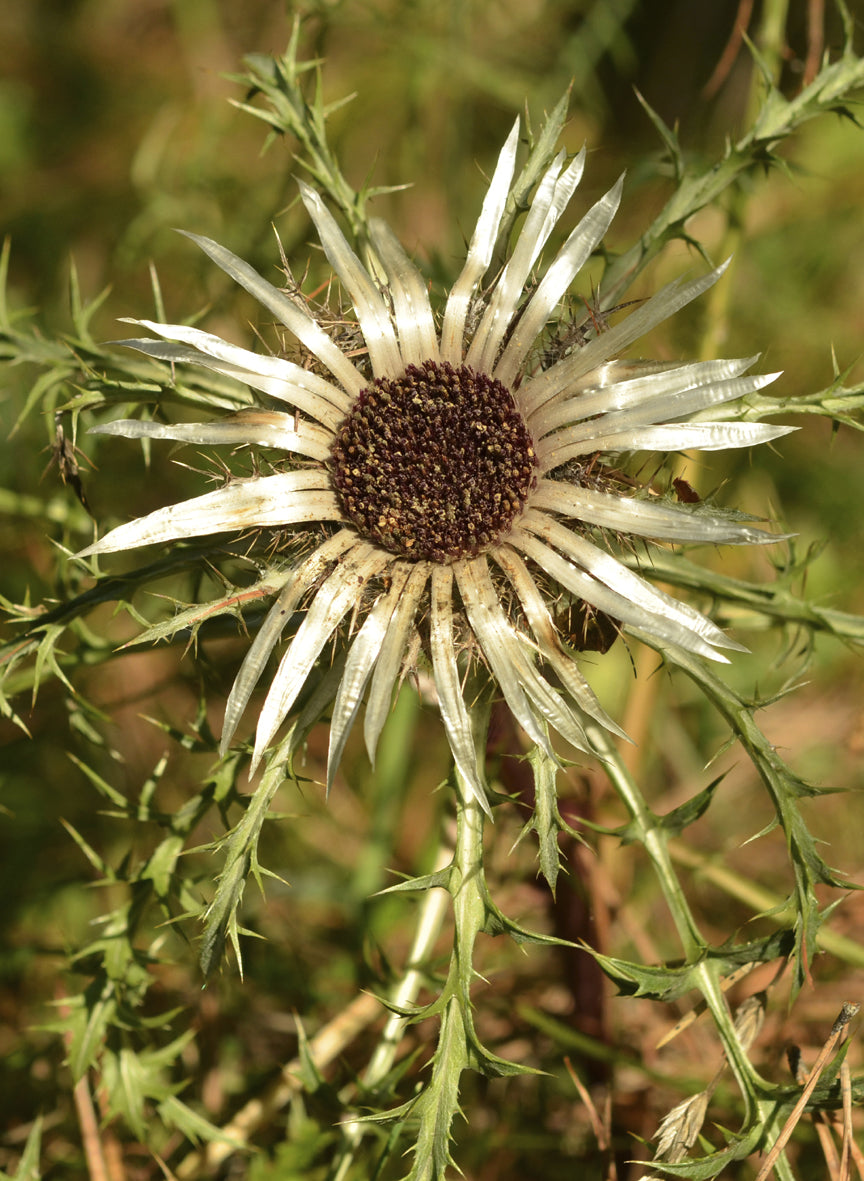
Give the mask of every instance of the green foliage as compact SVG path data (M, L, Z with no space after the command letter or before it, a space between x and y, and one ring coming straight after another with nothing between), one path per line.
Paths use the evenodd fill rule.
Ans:
M239 109L265 122L278 134L296 139L303 150L301 161L319 187L330 195L344 213L356 238L365 232L367 200L377 192L373 190L356 193L346 181L328 142L327 119L351 100L350 96L331 104L324 104L321 61L298 61L301 21L295 17L290 41L283 56L276 58L255 54L245 59L249 72L234 77L233 81L246 88L250 99L262 96L266 104L264 110L248 101L234 104ZM307 98L303 87L304 75L314 71L314 96Z
M35 1120L27 1139L25 1147L14 1173L0 1173L1 1181L39 1181L42 1175L39 1167L42 1130L42 1117Z
M761 964L790 955L794 946L792 933L784 929L770 937L745 944L735 944L718 947L705 947L700 958L677 965L646 965L601 955L592 949L587 948L623 995L647 997L657 1001L669 1002L700 986L697 968L708 961L723 976L729 975L743 964Z
M64 989L42 1030L64 1043L58 1093L95 1080L103 1126L126 1142L171 1152L176 1177L204 1175L195 1145L268 1148L249 1165L249 1178L396 1176L410 1153L410 1181L441 1179L475 1151L464 1132L474 1075L518 1096L546 1085L559 1066L558 1029L538 986L537 1025L553 1046L514 1061L509 1045L525 1032L506 992L497 1027L486 1012L486 963L513 942L527 959L575 951L547 914L538 922L510 917L530 904L509 890L500 834L514 837L514 865L535 847L541 886L556 899L583 887L566 844L612 841L649 867L639 888L662 899L663 940L677 945L649 963L629 940L618 955L581 940L581 963L595 963L629 1003L683 1001L705 1008L738 1090L725 1112L739 1130L706 1136L701 1156L650 1165L661 1174L707 1180L771 1145L801 1091L769 1080L749 1055L723 993L724 981L741 967L793 960L793 996L807 991L820 932L849 881L821 857L808 806L825 794L786 763L755 721L766 700L739 690L686 652L658 647L676 688L687 679L696 690L706 747L735 742L763 787L772 813L759 836L781 833L786 857L780 929L745 939L703 915L670 850L724 807L725 772L661 811L614 743L598 732L593 776L609 786L602 819L569 808L579 774L535 746L506 752L530 788L513 789L502 766L493 827L456 773L430 806L427 789L441 780L434 754L418 759L412 722L396 719L380 752L377 779L365 787L372 820L362 824L364 792L341 802L340 822L324 822L303 759L315 767L317 730L335 700L346 656L337 643L321 657L316 678L254 788L245 783L250 754L243 744L219 759L209 709L237 665L237 652L287 578L285 554L261 555L243 540L175 546L152 561L117 573L70 556L89 540L90 516L73 448L80 428L114 415L160 419L253 407L251 391L231 379L161 363L102 343L93 326L111 296L83 297L74 268L69 285L70 327L54 336L13 304L8 245L0 261L0 360L28 378L13 408L12 435L34 451L40 413L66 485L65 495L0 488L5 512L55 542L36 600L11 590L0 599L11 632L0 653L0 712L38 746L45 708L52 734L40 775L55 785L72 774L82 803L71 821L58 814L89 898L62 939ZM711 159L690 154L677 131L642 99L675 189L633 248L603 260L601 308L609 309L669 242L678 239L708 254L692 222L705 207L744 206L769 172L782 171L805 124L853 115L864 64L854 51L849 15L842 9L846 43L797 94L785 94L767 57L752 49L761 78L760 104L749 126ZM321 55L304 56L307 25L296 19L284 55L247 57L238 110L264 122L341 212L360 250L368 247L368 205L396 187L349 184L332 140L334 124L352 117L346 99L325 102L327 67ZM652 551L651 577L712 605L714 618L757 637L779 636L798 676L824 638L858 646L864 638L864 617L819 602L802 584L819 554L787 539L774 582L696 564L677 550ZM381 995L392 1016L362 1060L342 1063L338 1089L322 1072L344 1047L319 1060L302 1030L286 1128L263 1089L287 1056L281 1044L259 1064L255 1053L295 1006L319 1023L361 987ZM751 395L733 409L741 420L783 415L861 432L864 386L834 361L834 381L814 394ZM170 649L172 671L157 718L146 722L146 756L123 731L138 726L102 688L155 646ZM570 99L566 95L527 131L527 158L513 188L498 260L565 128ZM239 1051L253 1021L240 999L232 1036L208 1031L206 1005L232 987L231 956L248 992L268 1012ZM11 1178L39 1178L46 1127L36 1119ZM838 1106L839 1055L810 1099L808 1113ZM611 1046L572 1030L595 1060L635 1064L631 1045ZM479 685L474 713L478 760L490 750L488 697ZM204 1085L216 1073L232 1102L213 1111ZM107 465L120 463L103 440L90 451ZM109 508L116 516L132 511L123 488ZM376 889L390 864L399 865L400 882ZM527 1120L514 1100L514 1146ZM337 937L329 932L335 898L343 925ZM153 281L153 302L162 316L162 287ZM390 938L413 928L413 946ZM267 912L271 897L291 916Z
M849 101L864 84L864 60L858 57L853 47L851 18L845 21L845 43L842 55L834 64L825 63L815 79L792 99L787 99L776 86L770 65L750 46L762 76L764 89L755 119L744 135L735 143L728 142L722 158L706 164L688 164L677 136L640 96L640 100L665 146L676 189L665 206L636 246L616 259L607 272L604 285L610 305L668 241L678 237L698 248L698 243L687 231L686 224L697 212L739 188L754 174L774 167L785 168L785 161L778 151L785 141L810 120L836 114L854 119Z

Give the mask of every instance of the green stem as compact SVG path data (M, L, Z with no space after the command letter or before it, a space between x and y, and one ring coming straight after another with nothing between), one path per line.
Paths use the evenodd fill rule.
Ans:
M758 1092L761 1082L739 1041L731 1015L719 985L718 966L704 959L705 942L698 929L678 879L669 848L670 835L648 805L638 785L628 771L620 755L605 731L592 727L589 736L595 749L604 762L604 768L629 813L653 867L683 947L686 960L695 966L695 979L710 1011L729 1062L745 1100L745 1127L758 1100Z
M456 818L455 849L442 842L433 873L449 870L447 889L427 888L406 971L389 998L395 1011L388 1021L362 1080L370 1091L385 1081L393 1066L399 1044L411 1017L403 1014L413 1005L424 979L422 966L430 958L449 904L452 900L455 930L448 976L439 1000L426 1010L440 1012L441 1026L429 1082L415 1103L407 1105L395 1114L412 1116L418 1123L410 1181L437 1181L445 1176L449 1163L450 1126L459 1109L459 1088L462 1072L472 1064L473 1027L470 991L475 974L473 966L474 945L488 915L483 863L483 836L485 815L470 787L456 771L455 776ZM333 1176L335 1181L344 1181L355 1161L356 1150L364 1134L364 1123L355 1121L345 1125L341 1155ZM489 694L479 692L471 713L478 764L484 761L490 711Z
M389 999L394 1010L384 1027L379 1041L363 1076L363 1087L371 1091L385 1079L395 1062L398 1048L410 1020L400 1012L406 1010L415 1002L425 977L423 966L430 959L449 905L448 893L442 889L430 889L425 893L417 927L404 974L391 993ZM356 1150L367 1126L357 1120L343 1124L343 1147L332 1181L344 1181L354 1161ZM451 842L445 838L440 845L433 872L444 869L450 862L453 854Z
M455 849L449 887L453 905L455 936L448 977L441 998L441 1027L429 1083L412 1111L419 1121L410 1181L438 1181L444 1177L451 1162L449 1147L451 1122L459 1112L459 1086L462 1072L471 1065L474 1042L470 989L476 974L473 967L474 944L485 922L487 909L483 861L483 835L485 815L470 786L456 770L455 775L457 824ZM476 757L481 767L484 760L490 712L489 693L476 696L472 712Z
M764 6L756 40L763 63L763 67L773 80L776 85L779 81L783 65L783 56L786 43L786 27L788 16L788 0L769 0ZM750 122L755 122L759 109L761 96L754 78L754 84L751 88L749 108Z
M743 1126L747 1127L750 1123L754 1106L759 1106L758 1090L765 1085L755 1070L739 1040L732 1016L720 986L717 965L704 960L696 966L695 979L713 1019L728 1062L734 1074L745 1103Z
M639 838L650 859L683 947L687 960L696 960L701 954L704 944L682 890L668 848L669 837L658 818L649 807L638 785L631 775L606 731L593 725L585 728L594 749L602 760L606 772L639 831Z
M453 867L454 871L452 891L456 932L455 955L451 977L455 971L456 990L464 1007L470 1008L469 990L473 977L473 952L476 938L482 928L486 913L483 868L483 848L484 812L467 784L462 782L457 772L459 799L457 814L457 841Z

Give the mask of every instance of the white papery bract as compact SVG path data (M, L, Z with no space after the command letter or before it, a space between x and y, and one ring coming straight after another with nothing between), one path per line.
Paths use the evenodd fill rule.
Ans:
M704 616L648 582L621 559L629 537L667 543L744 544L775 540L729 513L672 502L619 479L621 453L746 447L776 439L791 428L719 419L717 408L761 389L778 375L745 376L756 357L676 365L616 361L623 349L712 286L723 270L669 285L612 327L585 332L571 349L541 347L577 274L600 242L620 204L621 180L586 213L536 282L538 259L583 174L584 151L567 165L562 151L543 175L505 266L489 277L513 178L519 131L518 120L501 152L463 267L437 319L422 275L383 221L369 223L375 276L359 261L318 194L301 182L301 194L332 267L353 305L368 355L353 360L299 298L280 291L227 249L204 237L188 236L289 331L310 356L310 367L232 345L195 327L137 321L159 338L121 342L172 364L194 364L245 383L260 395L261 408L219 421L173 425L132 419L98 426L97 432L207 445L255 445L286 453L274 474L238 481L118 527L81 554L100 554L206 535L257 529L318 537L282 575L282 590L249 647L227 703L221 749L230 745L252 694L290 621L302 615L274 673L258 716L253 765L262 759L335 634L345 643L344 668L333 700L328 778L331 782L350 729L365 701L364 737L372 760L397 681L412 661L428 662L453 757L465 782L488 807L463 687L468 664L485 668L528 737L551 754L550 729L577 748L590 751L586 723L621 733L599 705L556 623L555 603L563 597L649 636L658 647L676 646L716 661L740 646Z

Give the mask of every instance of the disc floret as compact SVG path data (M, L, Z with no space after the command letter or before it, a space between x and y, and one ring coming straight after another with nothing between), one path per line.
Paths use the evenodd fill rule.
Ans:
M464 365L457 366L431 361L408 366L400 378L377 378L363 390L341 424L331 450L331 480L345 515L363 536L389 551L410 559L448 562L475 557L505 538L536 482L536 459L531 436L510 390L498 380Z

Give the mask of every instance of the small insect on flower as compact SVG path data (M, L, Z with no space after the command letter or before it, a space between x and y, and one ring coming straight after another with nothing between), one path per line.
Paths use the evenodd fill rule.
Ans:
M554 622L562 641L577 651L590 651L605 654L613 645L618 637L618 627L611 617L593 608L583 600L569 602L554 613Z
M672 486L679 501L685 503L699 503L701 498L689 482L679 476L672 479Z
M61 415L58 412L55 416L55 434L51 449L51 458L48 467L56 465L62 483L72 488L80 503L89 514L91 510L85 494L80 466L77 457L77 449L65 433Z
M173 365L193 364L244 382L261 396L261 411L203 423L110 422L95 428L99 433L210 445L247 443L275 449L285 456L270 474L228 485L116 528L80 556L255 528L315 538L291 563L285 556L276 602L253 638L227 702L221 749L230 745L257 685L290 620L300 614L258 714L252 767L258 765L334 638L341 644L345 663L332 696L328 782L332 782L350 729L365 701L364 736L371 760L405 665L420 662L430 669L453 758L466 784L488 808L463 688L469 668L489 678L530 740L554 756L549 731L589 753L588 722L621 733L591 691L554 616L558 598L583 603L583 619L602 619L716 661L742 647L711 621L631 570L634 538L667 543L768 543L776 538L736 519L648 496L621 475L621 454L746 447L776 439L790 428L715 418L715 409L766 387L777 374L746 376L756 357L683 364L615 361L640 337L712 286L724 269L668 285L614 325L591 324L571 348L544 355L544 334L580 270L601 241L621 200L623 178L586 212L536 282L537 260L583 176L585 150L569 161L561 151L538 182L511 254L486 287L513 179L519 136L518 120L501 151L461 272L436 316L425 280L384 221L368 223L375 268L362 265L318 193L300 180L300 193L335 274L350 296L367 351L349 357L303 303L276 288L229 250L209 239L188 235L212 260L260 302L314 359L312 368L234 346L196 327L137 321L158 338L122 342Z

